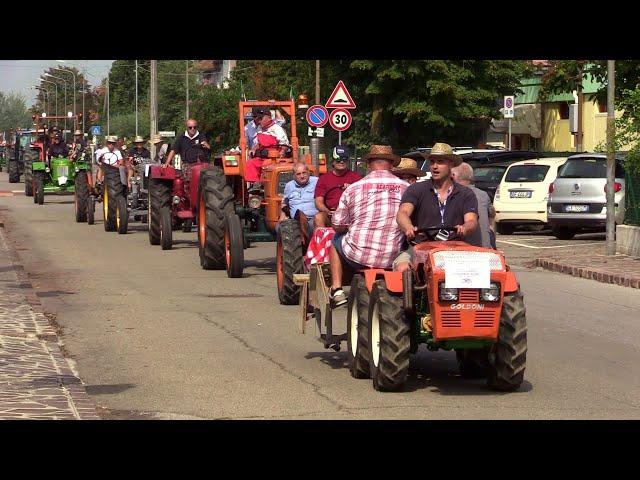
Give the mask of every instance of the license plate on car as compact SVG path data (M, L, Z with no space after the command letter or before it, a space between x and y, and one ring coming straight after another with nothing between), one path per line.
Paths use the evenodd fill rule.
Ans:
M586 212L590 209L588 205L565 205L564 210L565 208L565 212Z
M532 192L530 191L510 191L510 198L531 198Z

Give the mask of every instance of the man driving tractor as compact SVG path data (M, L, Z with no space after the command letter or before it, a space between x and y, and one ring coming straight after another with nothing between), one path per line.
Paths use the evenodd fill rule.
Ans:
M189 119L186 123L186 129L184 135L177 139L168 155L161 166L165 168L171 163L175 155L179 154L183 164L197 163L199 158L203 161L209 156L210 147L203 134L198 131L198 122L194 119Z
M143 137L138 135L134 139L133 143L134 145L127 153L127 184L128 188L131 188L131 179L134 174L134 168L137 163L141 159L150 159L151 157L150 151L144 146L145 141Z
M277 149L279 156L284 157L289 154L291 146L287 135L284 129L271 117L271 113L269 109L264 107L258 107L255 111L258 118L260 118L260 125L257 132L256 139L256 143L249 153L252 157L246 164L246 172L245 179L249 182L259 182L263 163L268 157L268 151Z

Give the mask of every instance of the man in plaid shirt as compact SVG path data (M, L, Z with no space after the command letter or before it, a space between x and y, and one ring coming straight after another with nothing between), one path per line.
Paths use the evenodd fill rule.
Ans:
M403 233L399 229L395 220L402 196L409 184L392 173L391 169L400 163L400 156L394 155L391 146L372 145L364 160L368 162L370 173L362 179L350 185L346 188L332 217L332 223L336 233L330 253L330 260L332 280L331 303L334 308L347 303L347 297L342 288L343 269L360 270L368 267L383 268L390 268L402 245Z

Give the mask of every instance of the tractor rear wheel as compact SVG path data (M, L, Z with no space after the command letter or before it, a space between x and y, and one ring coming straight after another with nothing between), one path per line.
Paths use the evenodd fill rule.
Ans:
M41 205L44 203L44 172L39 171L34 173L33 180L33 191L34 203Z
M128 217L129 215L127 205L127 199L123 196L119 196L116 203L117 211L116 222L117 232L120 234L126 234L128 230Z
M172 214L170 206L164 206L159 210L160 230L160 242L162 250L168 250L172 249L173 242L172 239Z
M171 182L150 178L149 177L148 200L148 229L149 241L151 245L159 245L161 242L161 225L160 210L164 207L170 207L171 203Z
M95 221L95 201L93 197L94 196L89 196L87 200L87 222L89 225L93 225Z
M123 196L123 185L121 182L119 170L115 168L105 167L104 178L103 210L104 216L104 225L105 231L117 231L118 207L118 198Z
M490 387L496 390L508 391L517 389L523 381L526 364L527 340L526 310L522 294L518 288L516 292L505 294L500 320L498 340L492 347L488 355L487 382Z
M33 174L32 165L34 161L39 161L39 150L35 149L30 149L25 151L23 156L24 160L25 194L27 196L33 196Z
M354 274L350 289L348 306L347 327L347 339L349 355L349 368L351 376L359 379L370 378L367 317L368 313L369 297L363 274Z
M74 195L75 217L77 223L87 222L87 214L89 194L87 178L87 175L85 171L80 171L75 176Z
M225 175L218 166L201 171L198 190L198 231L199 251L201 267L205 270L226 268L226 262L224 236L225 220L226 214L235 214L234 203L234 194L232 188L227 184Z
M368 324L369 328L368 337L370 349L369 363L374 388L379 391L395 391L400 389L406 381L408 375L410 350L410 326L404 310L402 296L394 294L388 291L384 280L378 280L373 284L369 307Z
M302 241L302 235L299 222L294 219L287 219L279 223L279 232L277 242L276 263L278 295L280 303L284 305L291 305L298 304L300 299L301 287L293 282L293 274L304 273L304 253Z
M9 183L18 183L20 178L20 175L18 161L9 159L8 161L8 165Z
M241 278L243 273L244 263L243 238L243 228L239 217L235 214L227 214L225 221L225 228L224 237L225 247L226 267L228 278Z

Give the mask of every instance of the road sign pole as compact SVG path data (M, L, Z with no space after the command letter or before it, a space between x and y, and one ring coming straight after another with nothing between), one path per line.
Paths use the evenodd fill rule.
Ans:
M338 133L338 144L341 145L342 143L342 133L340 130Z
M314 136L310 138L310 151L312 159L312 163L314 167L316 175L319 175L319 160L320 142L320 138Z
M509 118L508 123L508 150L511 151L512 149L512 142L511 138L512 134L512 120L513 119Z
M608 68L607 95L607 122L606 141L607 145L606 174L606 256L614 256L616 252L615 231L615 144L614 140L615 134L615 106L614 102L615 86L615 60L608 60L607 64Z

